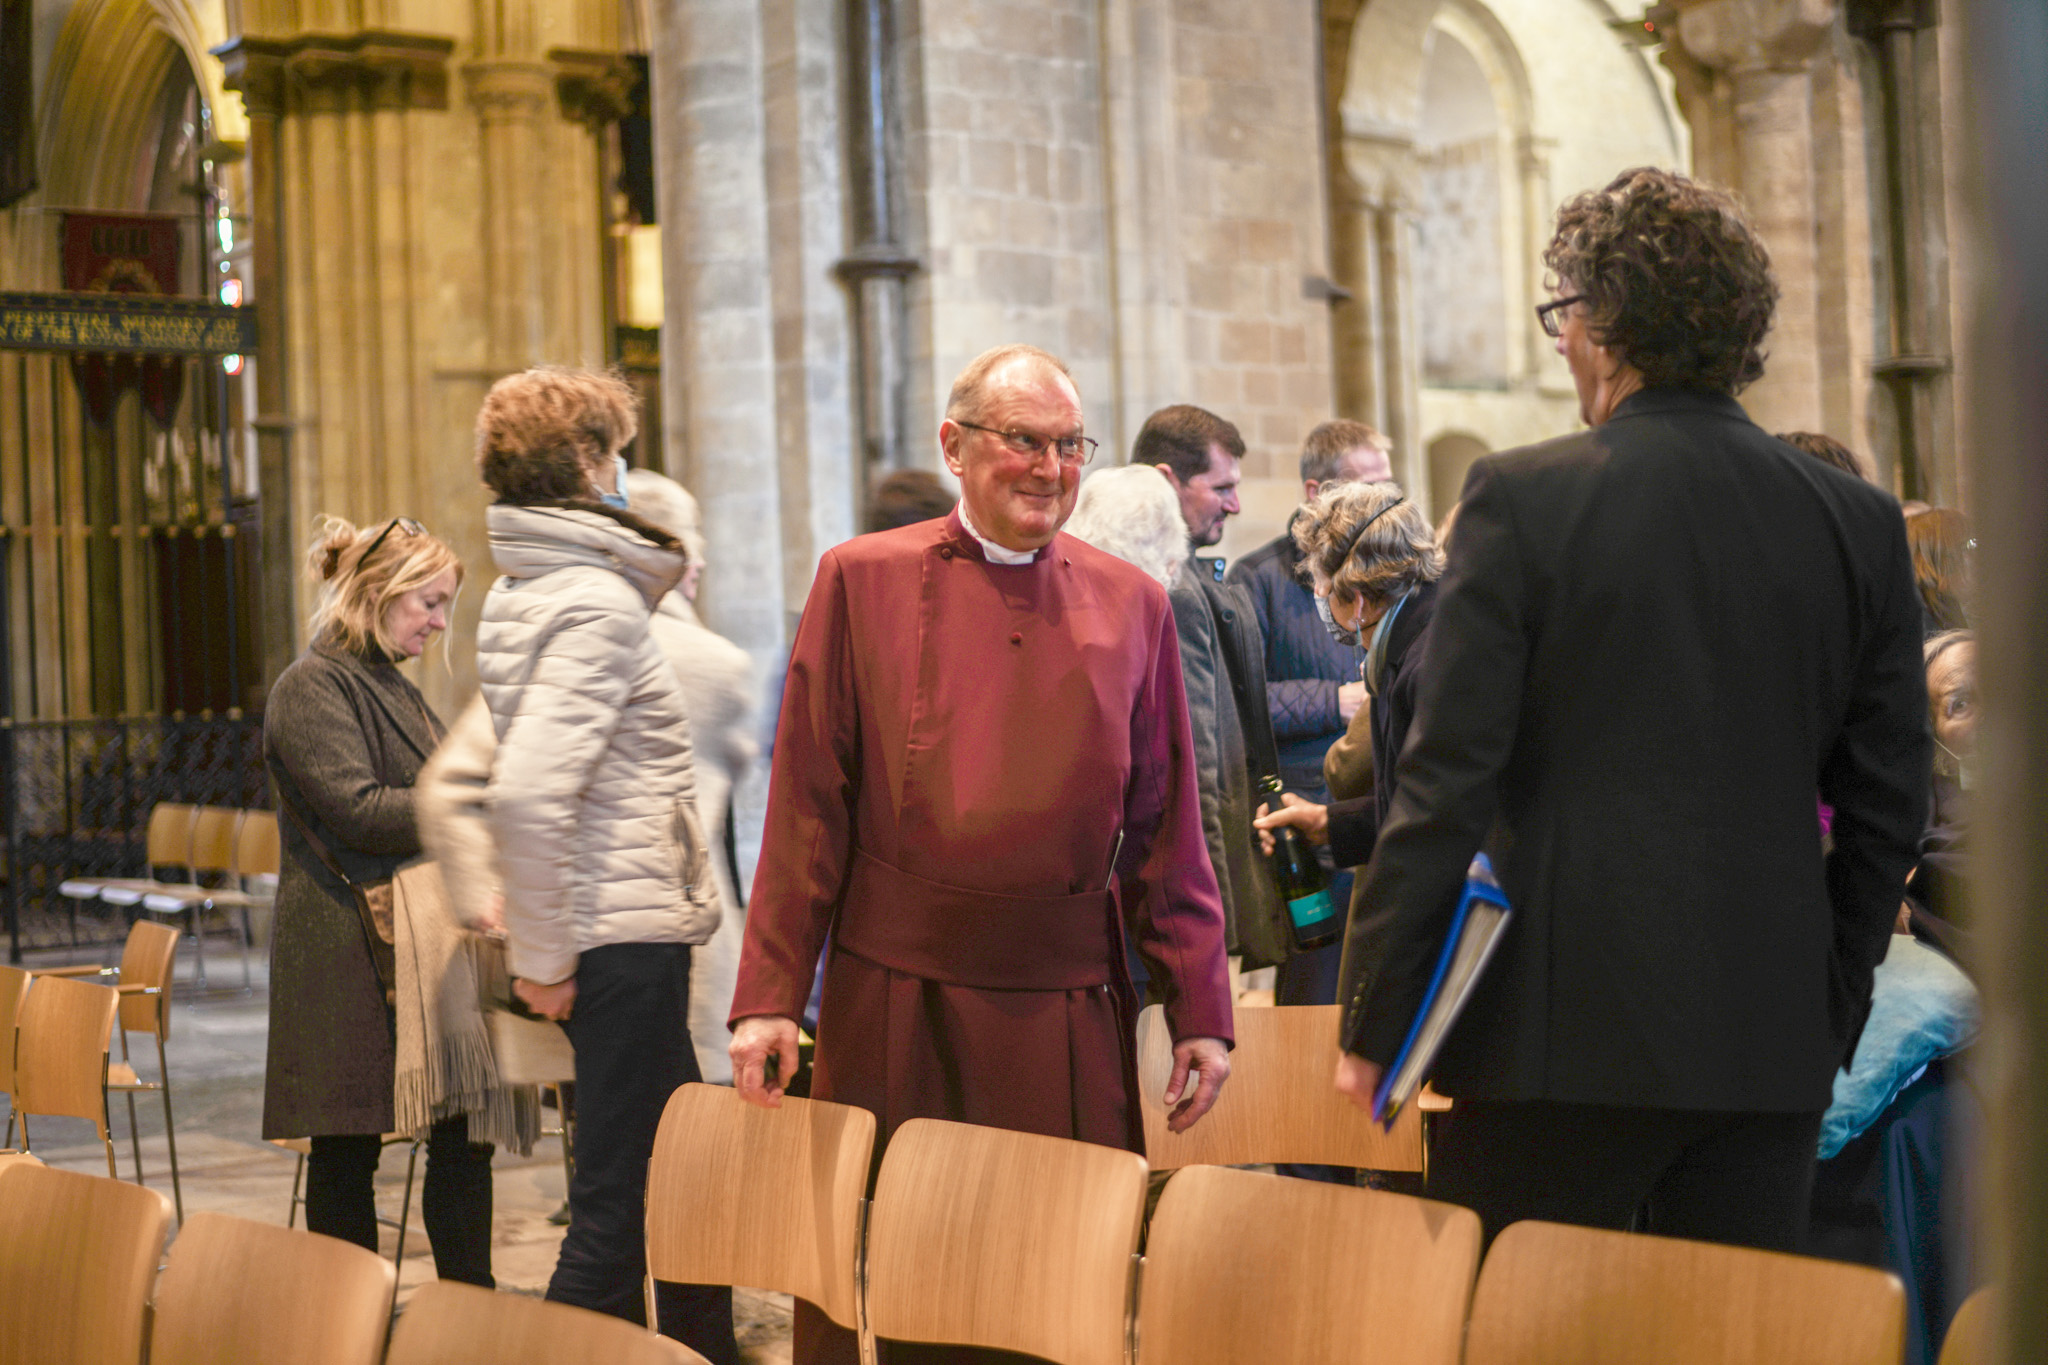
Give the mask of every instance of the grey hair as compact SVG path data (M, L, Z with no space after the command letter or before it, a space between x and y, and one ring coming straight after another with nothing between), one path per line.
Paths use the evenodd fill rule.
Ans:
M1321 491L1296 520L1293 533L1306 567L1314 566L1330 579L1332 600L1377 602L1394 599L1420 584L1437 581L1443 574L1446 559L1424 512L1393 483L1344 483Z
M668 531L682 541L690 562L702 566L705 562L700 510L696 499L684 486L672 479L650 470L635 468L626 472L625 489L632 510L648 521Z
M1176 493L1164 475L1150 465L1131 465L1102 469L1082 481L1074 512L1063 528L1069 534L1132 564L1167 587L1171 587L1189 551L1188 536Z

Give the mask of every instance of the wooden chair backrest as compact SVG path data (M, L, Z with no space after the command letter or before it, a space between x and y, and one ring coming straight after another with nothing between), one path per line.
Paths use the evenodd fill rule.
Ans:
M844 1327L855 1327L861 1209L875 1142L876 1118L866 1109L789 1097L773 1111L744 1103L731 1088L690 1083L673 1092L661 1120L649 1170L646 1224L649 1272L658 1279L691 1283L736 1284L791 1293L815 1305Z
M672 1339L655 1335L622 1319L559 1303L494 1292L477 1286L443 1280L426 1283L416 1291L394 1330L385 1365L561 1365L565 1362L601 1361L614 1365L704 1365L704 1358Z
M206 1365L223 1360L290 1361L298 1365L378 1365L388 1327L394 1272L391 1262L350 1242L211 1212L196 1212L186 1220L171 1250L156 1291L150 1365Z
M198 814L198 806L180 803L160 802L153 807L146 827L145 846L147 861L150 867L190 867L192 828Z
M237 877L243 879L266 875L275 876L280 872L280 849L278 821L275 812L251 809L244 814L237 837L233 871Z
M1026 1353L1065 1365L1121 1365L1133 1266L1146 1190L1146 1164L1133 1152L1069 1140L929 1119L912 1119L895 1131L883 1161L869 1218L867 1309L872 1332L886 1338L998 1348Z
M1421 1199L1220 1167L1182 1169L1168 1181L1149 1227L1140 1301L1139 1365L1215 1365L1254 1360L1315 1362L1319 1365L1459 1365L1466 1316L1480 1252L1480 1220L1468 1209Z
M1169 1133L1163 1097L1172 1066L1172 1042L1159 1006L1142 1011L1138 1031L1139 1092L1149 1163L1157 1170L1195 1165L1238 1165L1284 1163L1323 1163L1388 1171L1419 1171L1424 1167L1420 1107L1408 1105L1389 1133L1337 1092L1333 1082L1338 1060L1339 1006L1248 1007L1235 1011L1231 1075L1213 1109L1187 1133Z
M121 985L155 988L159 993L154 995L122 993L119 1014L121 1029L138 1032L158 1032L167 1037L170 1014L169 1005L179 933L175 928L152 920L137 920L130 928L121 959L118 978Z
M28 970L0 964L0 1093L11 1094L13 1089L16 1020L19 1006L32 978Z
M69 1365L133 1365L141 1356L145 1304L171 1216L171 1200L154 1190L112 1179L19 1162L0 1166L0 1362L64 1361Z
M190 868L195 872L225 873L234 869L238 827L243 814L241 810L227 807L203 806L198 809L192 827Z
M1971 1293L1958 1309L1946 1332L1940 1351L1938 1365L1993 1365L1994 1360L2003 1360L2003 1355L1994 1355L1994 1345L1999 1329L1997 1318L1999 1297L1995 1286L1984 1286Z
M106 1135L105 1084L109 1041L120 998L112 987L76 979L48 976L40 978L21 1000L17 1016L14 1108L18 1114L78 1117L94 1121L103 1140Z
M1897 1365L1903 1348L1904 1302L1900 1282L1886 1272L1857 1265L1735 1247L1531 1221L1511 1225L1495 1240L1481 1268L1468 1328L1466 1365L1722 1365Z

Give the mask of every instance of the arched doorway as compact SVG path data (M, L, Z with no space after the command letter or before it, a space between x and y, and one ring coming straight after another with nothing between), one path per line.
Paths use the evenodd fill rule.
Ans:
M1428 462L1432 507L1439 518L1448 513L1458 500L1467 473L1475 460L1491 452L1489 447L1477 437L1461 432L1449 432L1436 437L1428 444Z

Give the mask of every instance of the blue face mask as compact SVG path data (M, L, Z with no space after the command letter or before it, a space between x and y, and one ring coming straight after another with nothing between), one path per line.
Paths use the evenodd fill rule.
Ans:
M615 455L615 493L596 493L597 500L605 505L621 510L626 510L629 505L627 490L627 463L622 455Z
M1361 643L1360 637L1356 629L1347 629L1335 619L1326 597L1319 595L1314 599L1318 617L1329 636L1337 643L1349 647L1358 647Z

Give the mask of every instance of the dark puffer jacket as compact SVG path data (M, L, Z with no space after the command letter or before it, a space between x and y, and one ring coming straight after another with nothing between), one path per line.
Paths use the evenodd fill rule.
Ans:
M1243 587L1250 598L1263 635L1268 699L1286 789L1318 803L1328 800L1322 772L1324 753L1347 730L1338 708L1338 687L1358 680L1363 651L1333 641L1319 620L1311 590L1296 576L1302 559L1288 533L1237 560L1226 576L1226 583Z

